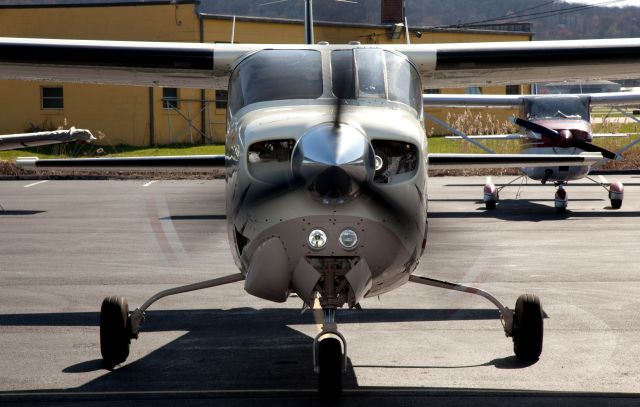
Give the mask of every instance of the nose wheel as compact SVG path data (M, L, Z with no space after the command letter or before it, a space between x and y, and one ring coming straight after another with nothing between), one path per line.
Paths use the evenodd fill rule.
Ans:
M327 338L320 341L318 345L318 390L320 395L324 398L332 399L339 397L342 387L343 363L342 347L340 341L335 338Z
M129 313L127 300L123 297L110 296L104 299L102 303L100 315L100 345L104 366L109 369L112 369L119 364L125 361L129 354L131 336Z
M326 399L338 399L342 391L342 376L346 370L347 350L345 338L338 332L335 320L335 309L325 308L324 311L325 320L321 331L314 340L314 369L318 376L318 392L321 398Z

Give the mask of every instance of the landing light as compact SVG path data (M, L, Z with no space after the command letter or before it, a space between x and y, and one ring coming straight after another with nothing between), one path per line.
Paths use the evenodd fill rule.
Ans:
M345 229L340 233L339 238L339 242L342 247L347 250L354 249L357 245L358 241L358 237L355 231L349 229Z
M316 249L320 249L326 245L327 241L327 236L325 232L319 229L315 229L310 232L308 239L309 247Z

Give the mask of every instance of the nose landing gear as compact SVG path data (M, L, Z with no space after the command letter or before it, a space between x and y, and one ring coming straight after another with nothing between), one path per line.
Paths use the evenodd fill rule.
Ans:
M557 213L561 214L566 212L568 204L568 195L561 182L556 185L558 189L556 190L554 202Z
M337 330L337 326L335 322L335 309L331 308L323 309L325 320L321 331L314 340L314 370L318 375L318 392L321 397L325 399L335 399L339 397L342 391L342 378L346 370L347 353L346 340Z

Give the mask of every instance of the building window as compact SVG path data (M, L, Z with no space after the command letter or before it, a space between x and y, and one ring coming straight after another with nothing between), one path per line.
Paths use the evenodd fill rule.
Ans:
M439 89L424 89L423 92L425 94L440 94L441 92L441 90Z
M480 87L467 87L465 91L466 94L477 95L481 95L482 93L482 91Z
M178 109L178 88L163 88L162 100L162 104L164 109Z
M216 109L226 109L227 107L228 95L228 91L226 90L216 90L215 93L215 101Z
M63 89L62 87L41 87L41 109L64 109Z
M519 95L520 93L520 85L507 85L506 88L506 94L509 95Z

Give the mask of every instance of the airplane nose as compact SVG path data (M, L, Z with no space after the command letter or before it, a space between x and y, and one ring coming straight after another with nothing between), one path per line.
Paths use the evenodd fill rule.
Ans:
M292 169L295 176L303 179L315 195L323 201L335 200L339 202L356 195L361 183L372 180L375 172L374 165L374 151L372 145L362 132L351 126L344 124L334 127L333 123L328 123L311 128L297 143L292 154Z

